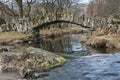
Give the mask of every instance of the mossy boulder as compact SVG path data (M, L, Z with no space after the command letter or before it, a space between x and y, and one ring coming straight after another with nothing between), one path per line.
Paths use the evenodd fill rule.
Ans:
M25 59L25 65L29 67L29 66L35 68L33 67L40 68L47 68L48 69L49 68L63 64L65 61L66 63L66 59L65 59L62 57L51 52L43 50L44 49L30 47L27 49L27 55L28 55Z
M7 51L3 51L4 52L1 51L0 59L0 71L5 72L7 72L18 71L23 78L26 78L27 75L27 78L31 77L31 75L35 76L34 73L35 75L37 70L37 74L40 74L38 75L37 76L37 77L43 75L47 75L47 73L44 73L43 69L44 70L48 70L54 67L64 64L66 61L66 59L60 56L48 51L38 48L30 47L23 51L24 50L20 50L15 48L14 49L10 47L9 52ZM6 48L4 47L5 48L3 49L7 49L7 46ZM1 49L2 50L4 50L2 49ZM11 50L12 49L14 50Z

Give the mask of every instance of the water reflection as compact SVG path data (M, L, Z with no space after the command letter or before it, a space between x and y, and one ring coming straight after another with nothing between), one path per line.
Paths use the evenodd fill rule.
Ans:
M83 37L79 35L71 35L71 40L72 50L73 52L77 51L75 52L79 51L83 51L87 50L86 46L81 44L80 41L80 39Z
M81 35L80 37L80 35L72 34L73 35L68 35L63 37L52 39L43 39L42 42L41 40L39 44L36 44L36 46L44 49L50 51L57 53L71 53L76 52L83 51L87 50L85 45L82 45L80 42Z

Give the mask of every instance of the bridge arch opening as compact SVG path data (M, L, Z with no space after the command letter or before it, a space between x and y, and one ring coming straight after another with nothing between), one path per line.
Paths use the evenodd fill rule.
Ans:
M85 26L82 24L81 24L74 22L63 20L54 20L56 21L52 21L48 22L38 25L37 26L33 28L33 35L35 38L40 36L40 30L44 28L47 28L51 25L59 23L68 23L77 25L84 28L89 28L90 30L90 27L86 26Z

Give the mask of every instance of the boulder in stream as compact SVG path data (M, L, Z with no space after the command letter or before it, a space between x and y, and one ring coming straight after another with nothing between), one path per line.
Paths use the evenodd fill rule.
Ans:
M30 47L25 50L26 51L21 50L17 50L13 49L16 51L11 50L8 52L9 51L5 52L1 52L0 55L0 64L1 64L0 66L1 72L9 72L18 71L22 78L28 78L26 79L33 77L31 78L35 78L48 75L48 70L56 66L62 65L62 64L66 62L66 61L67 60L62 57L53 53L39 48Z

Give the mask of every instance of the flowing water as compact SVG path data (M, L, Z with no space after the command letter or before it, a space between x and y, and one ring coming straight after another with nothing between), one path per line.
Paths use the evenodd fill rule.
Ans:
M68 62L61 66L51 70L50 69L49 76L44 77L36 79L38 80L120 80L120 53L111 52L111 54L106 54L108 52L101 51L103 52L101 54L101 52L94 50L89 50L89 48L84 45L81 44L80 41L81 38L85 37L85 35L77 35L72 34L72 35L67 36L57 39L51 40L45 39L44 42L40 43L39 47L41 47L47 50L64 55L62 54L70 55L74 58L70 59L68 59Z

